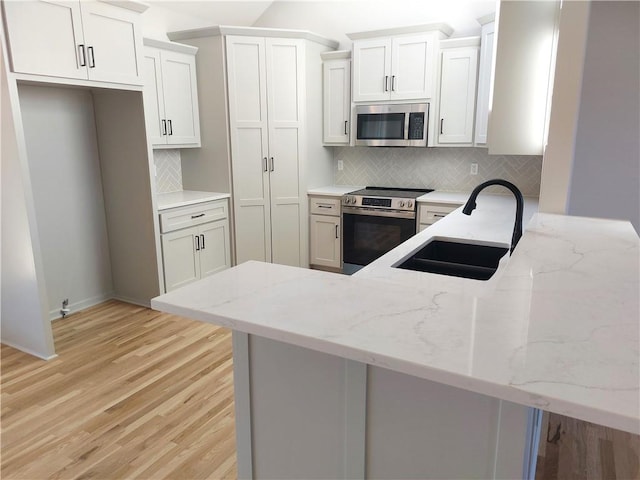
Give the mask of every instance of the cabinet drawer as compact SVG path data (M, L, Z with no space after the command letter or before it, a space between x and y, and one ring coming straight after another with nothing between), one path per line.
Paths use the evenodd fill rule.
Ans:
M325 215L334 216L340 216L341 212L341 198L321 197L310 197L310 213L313 214Z
M430 225L445 217L448 214L460 207L463 204L457 204L453 205L449 204L421 204L419 208L419 224L424 225Z
M228 216L228 204L226 199L217 201L201 203L185 207L174 208L160 213L160 227L161 233L165 233L176 230L217 220L227 218Z

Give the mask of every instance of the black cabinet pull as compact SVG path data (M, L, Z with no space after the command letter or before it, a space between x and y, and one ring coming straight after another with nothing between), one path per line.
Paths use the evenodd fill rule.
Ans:
M339 225L336 225L335 228L335 238L338 239L339 237Z
M270 170L272 173L275 169L274 162L274 157L270 157L271 167L270 166Z
M385 76L384 85L384 91L387 92L389 91L388 83L389 77L387 76Z
M95 62L94 49L91 45L90 47L87 47L87 49L89 60L89 68L95 68Z
M167 120L168 126L168 135L173 135L172 124L172 120Z
M443 125L444 119L441 119L440 124L440 134L443 134Z
M266 172L268 171L268 159L267 157L263 157L263 171Z
M201 239L201 249L204 250L205 248L205 238L204 234L202 234L200 235Z
M200 249L200 237L201 236L197 235L195 236L196 250L197 251L201 250Z
M199 218L205 216L205 213L200 213L202 214L192 215L191 217L192 219Z
M167 134L167 129L166 120L164 119L162 119L162 136L166 136Z
M395 91L395 78L396 78L394 74L391 78L391 91Z
M348 134L347 130L347 126L348 122L346 119L344 122L344 134L346 135Z
M80 66L86 66L86 56L85 45L83 44L79 44L78 47L79 54L81 58L80 62Z

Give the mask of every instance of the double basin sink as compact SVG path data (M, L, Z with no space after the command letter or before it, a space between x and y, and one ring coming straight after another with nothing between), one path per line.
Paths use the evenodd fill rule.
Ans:
M509 248L492 245L467 243L461 240L440 238L434 238L394 267L403 269L480 280L487 280L491 278L498 268L501 259L509 252Z

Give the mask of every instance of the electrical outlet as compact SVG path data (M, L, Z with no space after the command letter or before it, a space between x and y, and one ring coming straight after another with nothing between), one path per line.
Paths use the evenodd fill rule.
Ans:
M343 162L342 160L338 160L337 163L337 167L338 171L342 171L344 167Z
M478 173L478 164L476 163L472 163L470 166L470 175L477 175Z

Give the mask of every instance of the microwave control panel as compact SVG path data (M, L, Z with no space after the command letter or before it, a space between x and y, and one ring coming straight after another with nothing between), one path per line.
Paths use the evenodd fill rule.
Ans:
M408 140L419 140L424 138L424 112L413 112L409 114L409 121Z

